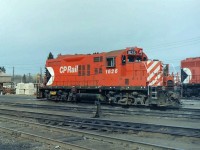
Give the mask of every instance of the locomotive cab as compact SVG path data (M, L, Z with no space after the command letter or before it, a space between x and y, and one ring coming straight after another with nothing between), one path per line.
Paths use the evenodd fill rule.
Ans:
M135 47L136 48L127 48L125 52L123 53L126 53L122 55L122 64L125 65L127 61L128 64L129 63L134 62L147 61L148 58L147 57L143 52L143 49Z

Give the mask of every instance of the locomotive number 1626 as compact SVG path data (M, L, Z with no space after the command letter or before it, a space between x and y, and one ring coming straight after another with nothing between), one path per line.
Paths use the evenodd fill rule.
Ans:
M118 69L106 69L106 74L117 74L118 73Z

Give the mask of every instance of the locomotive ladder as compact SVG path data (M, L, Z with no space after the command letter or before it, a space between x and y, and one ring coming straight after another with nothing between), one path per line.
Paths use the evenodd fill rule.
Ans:
M151 98L153 99L157 99L157 87L155 86L151 86Z

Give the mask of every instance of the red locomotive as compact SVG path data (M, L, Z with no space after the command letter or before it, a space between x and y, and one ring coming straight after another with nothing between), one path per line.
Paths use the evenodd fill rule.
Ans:
M46 69L47 69L45 86L39 88L38 95L39 98L55 99L67 101L76 101L97 100L108 103L127 105L141 105L172 106L179 105L178 97L173 90L174 82L173 76L169 75L168 65L163 65L161 61L155 60L149 60L146 54L144 53L142 48L133 47L129 47L125 49L99 53L89 54L61 55L54 59L50 59L46 61Z
M182 89L182 93L183 97L190 97L194 96L196 97L200 97L200 57L196 57L194 58L188 58L184 60L181 61L181 75Z

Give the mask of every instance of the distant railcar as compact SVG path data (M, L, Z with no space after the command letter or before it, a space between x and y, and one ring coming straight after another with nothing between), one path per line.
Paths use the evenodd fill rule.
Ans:
M183 97L200 97L200 57L197 57L193 58L186 58L186 59L181 61L181 75L182 89L182 93Z
M39 87L38 94L38 98L56 99L66 101L76 101L76 102L92 100L99 100L106 103L126 105L143 105L166 106L175 106L179 105L179 99L177 95L174 91L174 79L172 75L169 75L168 65L163 65L162 61L154 60L149 60L146 54L144 53L142 48L132 47L127 47L129 48L114 51L90 54L61 55L54 59L46 60L46 67L47 71L46 76L46 82L43 87Z

